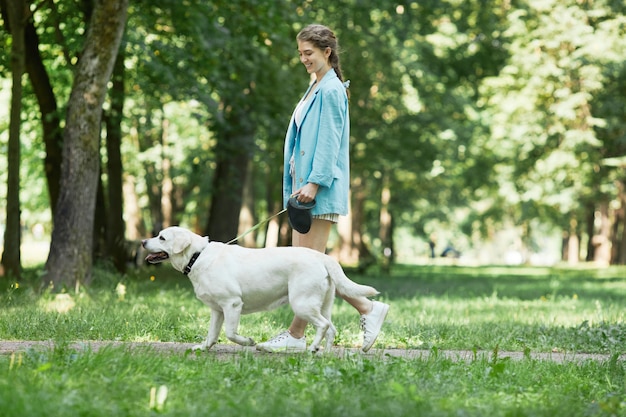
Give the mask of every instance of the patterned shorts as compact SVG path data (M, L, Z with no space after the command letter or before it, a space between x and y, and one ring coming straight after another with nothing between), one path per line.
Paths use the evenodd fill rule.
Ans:
M325 214L315 215L311 216L315 219L320 219L330 221L333 223L337 223L339 219L339 214L333 213L328 213L330 214Z

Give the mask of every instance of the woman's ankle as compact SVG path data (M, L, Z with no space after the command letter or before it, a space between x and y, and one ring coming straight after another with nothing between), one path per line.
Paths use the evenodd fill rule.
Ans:
M292 337L296 339L301 339L303 336L304 338L304 330L296 329L289 328L288 331Z

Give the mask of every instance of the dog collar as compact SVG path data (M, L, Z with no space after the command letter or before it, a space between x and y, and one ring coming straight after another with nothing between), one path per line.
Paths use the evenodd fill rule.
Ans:
M188 275L201 252L195 252L192 256L189 262L185 268L184 267L183 273L184 275Z

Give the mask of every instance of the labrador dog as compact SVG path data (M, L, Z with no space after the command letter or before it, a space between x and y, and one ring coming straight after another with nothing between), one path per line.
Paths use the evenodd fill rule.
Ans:
M332 347L336 331L331 321L331 314L335 293L349 297L370 297L379 293L372 287L358 284L350 280L344 273L340 265L331 257L311 249L299 247L284 247L253 249L211 241L183 228L170 227L161 231L158 236L141 241L143 246L149 253L145 260L153 264L169 261L176 270L188 275L198 299L211 308L211 312L208 335L205 341L194 349L209 349L216 343L223 324L228 340L244 346L255 345L254 339L237 334L241 314L271 310L289 302L295 315L311 323L316 329L315 337L308 349L313 352L318 350L322 340L326 337L326 351Z

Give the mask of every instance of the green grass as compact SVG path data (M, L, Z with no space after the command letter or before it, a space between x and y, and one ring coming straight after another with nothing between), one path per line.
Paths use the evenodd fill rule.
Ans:
M358 355L334 356L234 354L222 358L211 353L183 354L109 347L96 352L75 350L69 342L82 340L155 341L200 342L205 336L210 312L194 296L188 279L166 267L145 269L124 277L102 269L96 270L96 283L78 294L55 295L36 291L36 270L28 270L30 279L2 290L0 297L0 340L55 340L56 349L33 349L10 356L0 356L0 408L2 416L142 416L146 415L217 416L375 416L626 416L626 367L618 358L626 349L626 268L572 270L556 268L465 268L449 266L397 267L391 275L349 273L355 281L375 285L381 292L380 298L392 305L384 331L375 347L428 349L431 353L427 358L413 359ZM454 361L436 353L448 349L537 352L580 352L609 354L610 360L556 363L531 359L529 355L520 361L480 355L470 361ZM240 332L261 341L284 329L292 318L288 307L243 317ZM336 343L342 347L360 346L357 312L338 299L332 317L338 331ZM167 396L162 406L155 398L159 388ZM119 283L125 285L125 294L119 293ZM222 334L221 343L229 343Z
M541 268L399 267L391 276L350 274L354 280L373 285L381 291L380 298L392 305L383 334L375 347L426 349L484 349L517 350L601 353L609 354L623 351L626 344L626 268L576 270ZM77 294L65 294L60 297L46 293L39 295L28 282L6 289L0 297L0 340L43 340L47 339L199 342L205 337L210 311L195 298L189 279L167 267L144 269L124 277L99 269L95 285ZM241 333L263 341L286 327L292 316L289 308L285 307L274 311L242 317ZM345 347L360 346L361 338L356 311L338 298L332 316L338 331L336 343ZM121 282L127 292L122 296L115 290ZM73 306L66 313L59 313L69 301ZM230 343L222 335L221 342Z
M327 357L240 354L221 359L209 354L167 355L148 350L130 352L122 348L108 348L97 352L78 352L62 347L54 351L31 351L12 357L0 357L0 368L4 374L0 382L0 408L5 416L144 416L157 414L172 416L370 416L374 415L413 416L619 416L626 411L624 400L624 365L614 360L601 363L590 361L581 364L504 360L495 362L484 359L467 362L458 362L435 356L425 360L408 360L393 358L369 359L356 354L341 358ZM151 391L157 391L164 386L168 393L164 401L151 400Z

